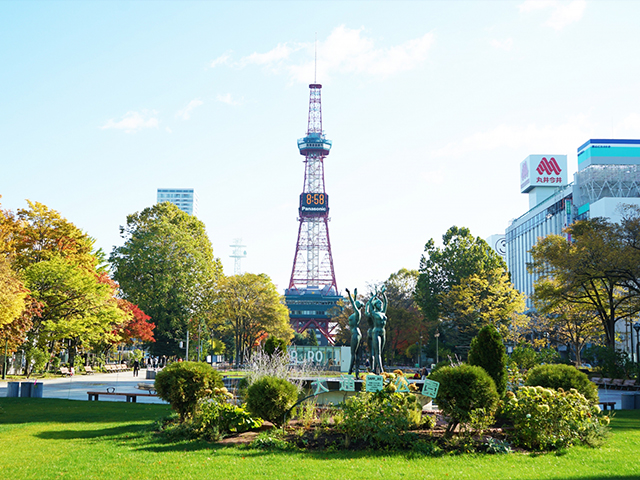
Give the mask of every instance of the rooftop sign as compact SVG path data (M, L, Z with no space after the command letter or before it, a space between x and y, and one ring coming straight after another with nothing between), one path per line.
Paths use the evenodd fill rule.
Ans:
M520 171L521 175L520 184L522 193L527 193L536 187L559 187L568 185L567 160L567 155L529 155L520 165Z

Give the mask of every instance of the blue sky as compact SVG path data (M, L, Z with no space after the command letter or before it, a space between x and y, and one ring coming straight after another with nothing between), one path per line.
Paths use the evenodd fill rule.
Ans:
M106 252L121 243L118 228L129 214L154 204L157 187L193 187L198 191L200 216L228 275L234 272L230 244L239 236L248 247L242 270L269 274L281 290L287 287L297 236L297 205L305 170L295 142L306 131L308 84L313 82L314 37L318 43L318 82L323 84L324 129L334 145L325 165L326 189L332 201L330 231L338 286L353 288L384 279L402 267L417 268L426 240L439 237L452 225L466 226L483 238L504 231L509 221L528 210L527 196L519 193L519 163L529 154L568 154L570 171L576 171L576 148L590 138L640 138L639 1L526 1L320 2L194 2L148 1L126 2L0 2L0 190L3 208L24 208L26 198L54 208L91 235Z

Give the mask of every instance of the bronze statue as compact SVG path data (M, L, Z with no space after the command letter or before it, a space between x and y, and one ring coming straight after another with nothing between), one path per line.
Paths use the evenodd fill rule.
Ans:
M369 317L372 323L370 342L371 353L372 357L372 368L374 373L378 375L384 372L382 361L382 354L386 341L386 332L385 328L387 321L386 315L388 300L386 294L386 286L383 286L379 293L377 287L374 294L368 301L366 307L366 313ZM382 299L378 298L381 294Z
M357 379L359 376L359 355L362 336L359 326L361 318L361 309L364 305L357 298L357 288L355 288L353 297L348 289L345 289L353 308L354 312L353 314L349 316L349 325L351 332L351 360L348 374L352 374L355 366L355 375Z

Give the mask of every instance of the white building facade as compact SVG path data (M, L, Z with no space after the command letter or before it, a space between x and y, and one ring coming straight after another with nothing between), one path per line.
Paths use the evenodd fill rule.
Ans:
M578 148L578 170L574 175L574 182L569 184L566 169L566 155L531 155L521 163L521 191L529 195L529 211L511 222L505 233L506 259L514 286L527 296L527 308L533 308L529 297L533 294L536 277L527 271L527 264L532 260L529 251L537 242L539 238L552 234L567 236L562 230L576 220L599 217L603 217L613 222L619 222L622 215L622 207L629 204L640 206L640 140L591 139ZM630 322L618 322L616 329L621 334L619 346L630 351Z

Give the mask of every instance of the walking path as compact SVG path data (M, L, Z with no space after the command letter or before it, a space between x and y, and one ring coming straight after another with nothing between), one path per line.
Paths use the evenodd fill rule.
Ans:
M44 384L43 393L43 398L52 398L76 400L88 400L87 391L105 391L109 387L115 388L115 392L126 392L143 393L147 392L136 388L139 383L153 384L154 380L146 380L146 369L141 369L138 377L133 377L132 371L113 373L98 373L90 375L75 375L70 377L60 378L36 379ZM137 403L167 403L156 397L137 397ZM106 395L100 397L100 401L114 401L125 402L125 396L110 396ZM0 381L0 398L7 396L7 381Z

